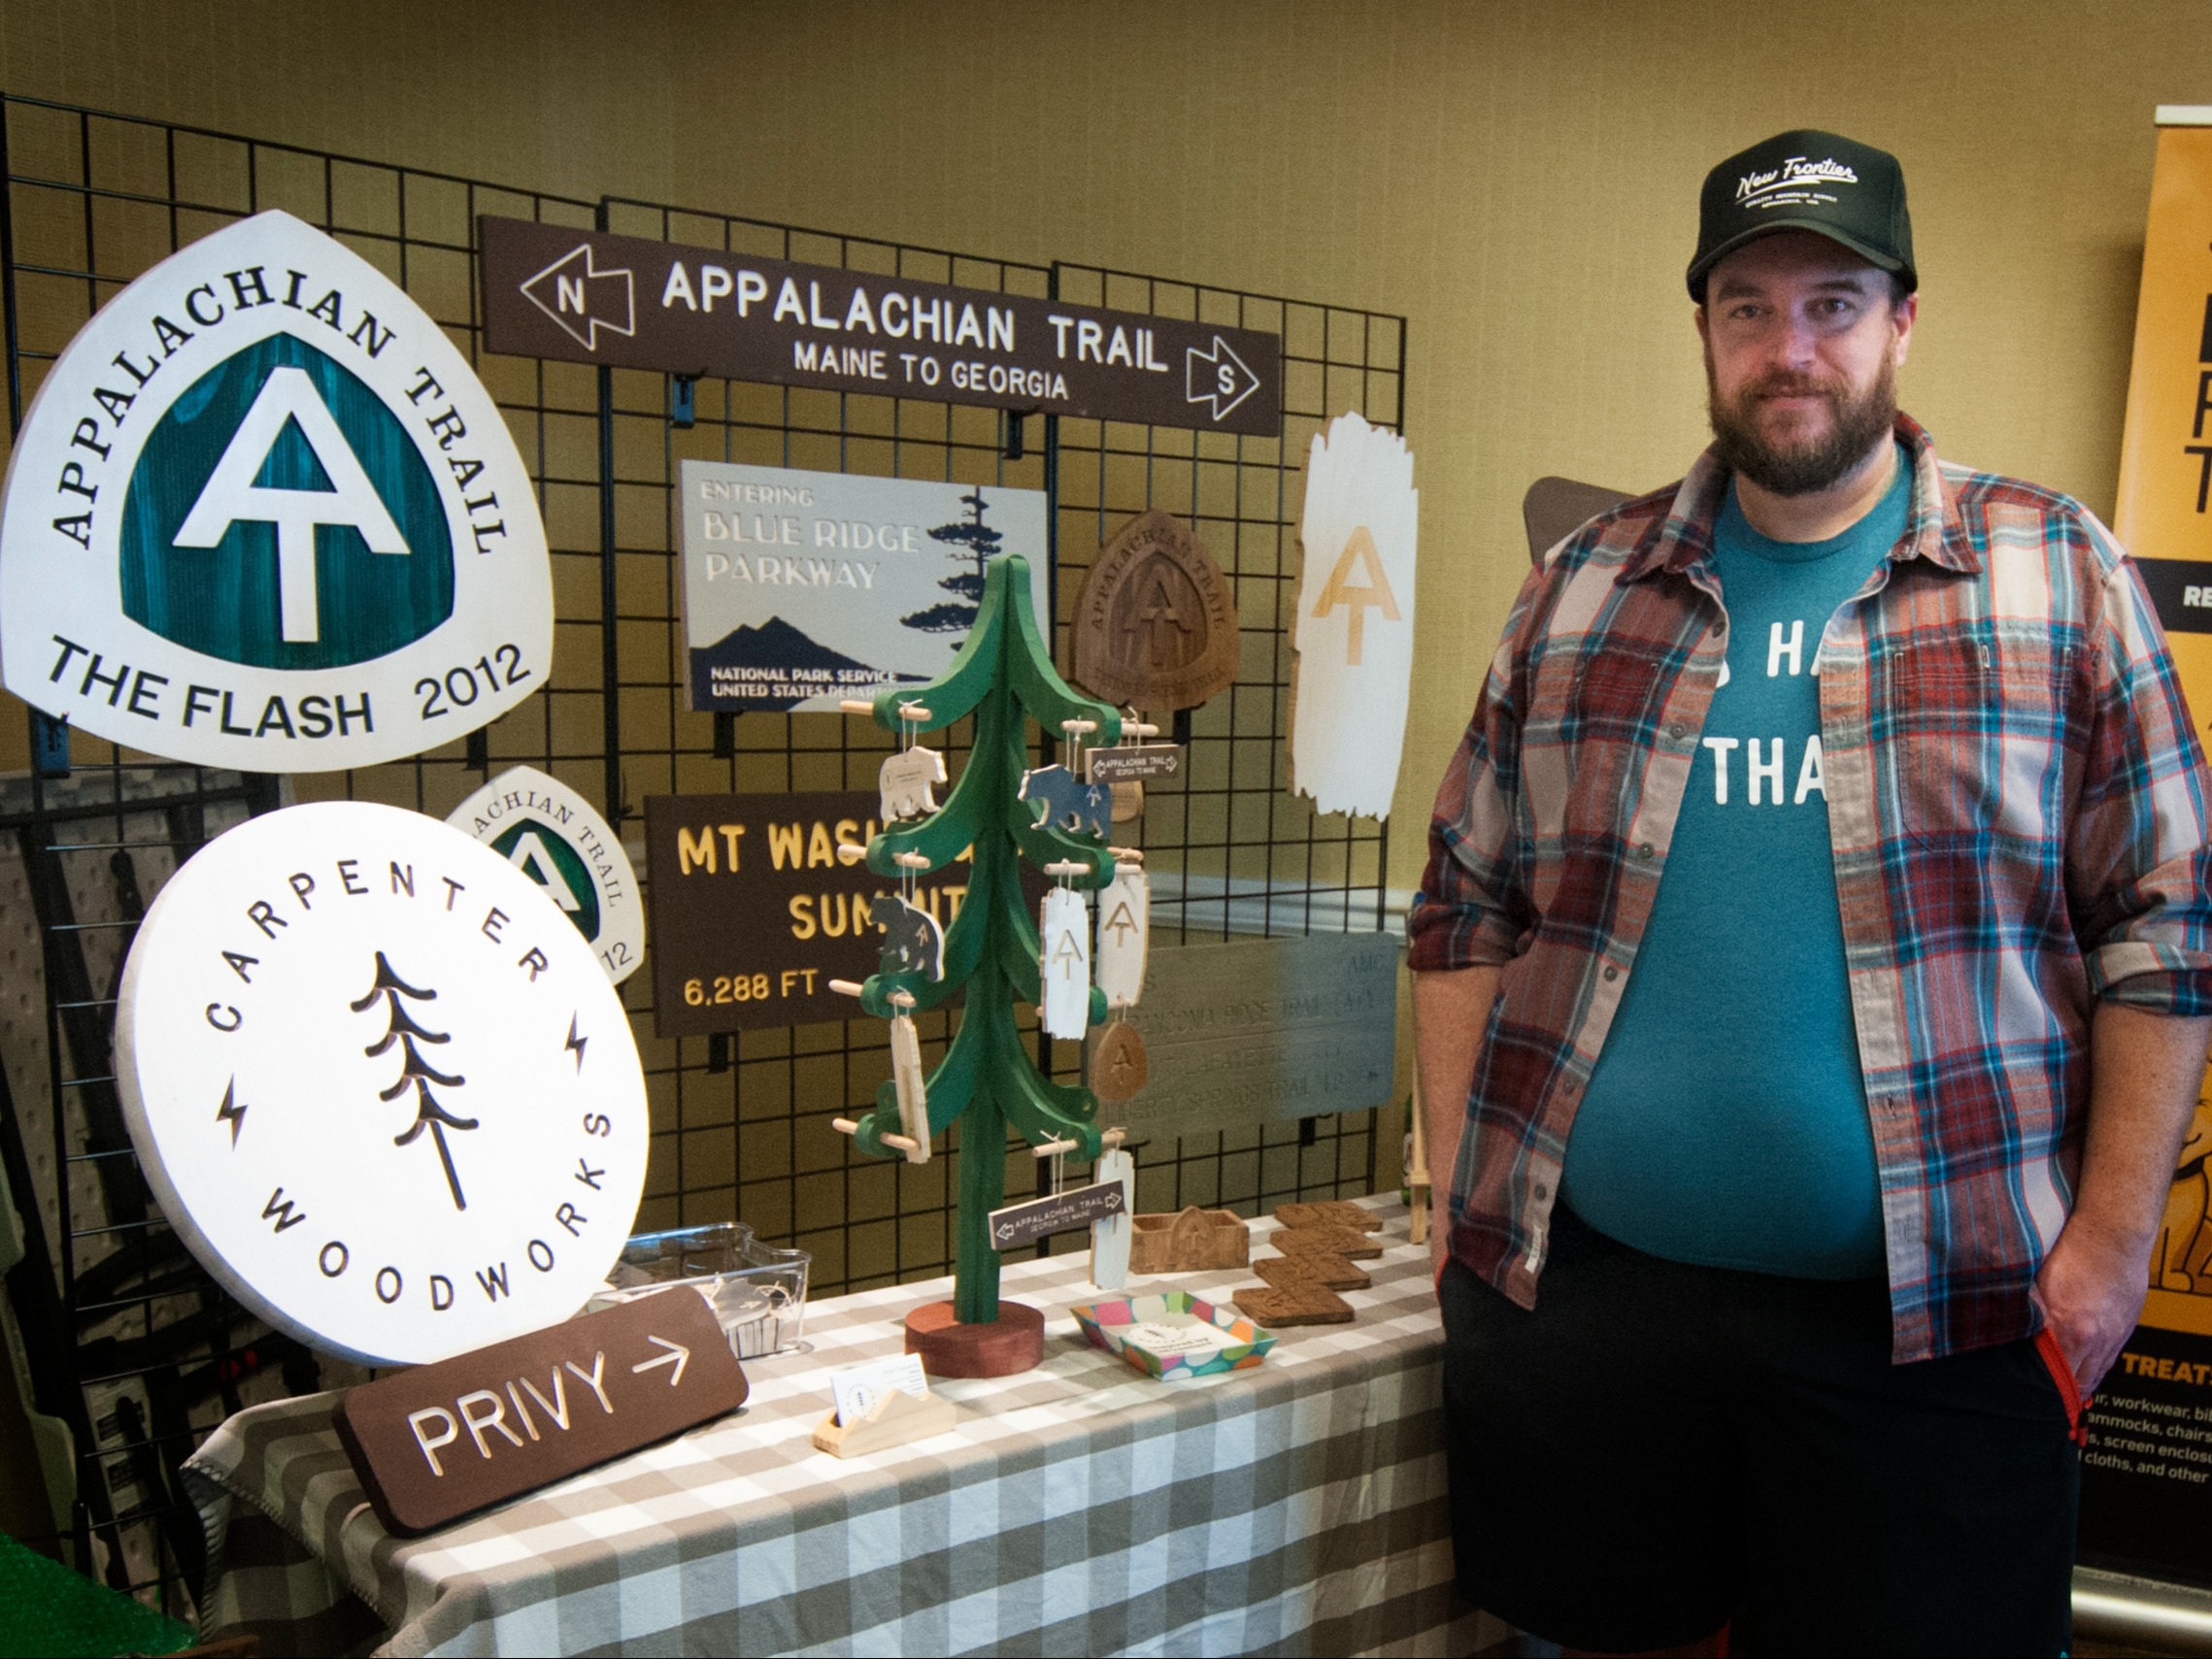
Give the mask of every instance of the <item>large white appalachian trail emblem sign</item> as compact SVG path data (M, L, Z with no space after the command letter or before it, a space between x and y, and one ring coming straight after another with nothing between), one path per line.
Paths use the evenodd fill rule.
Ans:
M402 758L444 744L494 719L546 683L553 642L552 574L531 483L499 411L442 329L380 271L335 241L283 212L266 212L206 236L156 266L107 302L50 369L29 412L11 459L0 515L0 680L26 702L99 737L181 761L264 772L331 771Z

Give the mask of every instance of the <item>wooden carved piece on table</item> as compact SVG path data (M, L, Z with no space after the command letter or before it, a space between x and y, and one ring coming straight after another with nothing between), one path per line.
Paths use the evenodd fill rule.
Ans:
M1277 1328L1307 1324L1351 1322L1355 1315L1351 1306L1329 1289L1311 1281L1291 1284L1246 1287L1238 1290L1231 1300L1243 1313L1264 1327Z
M1383 1252L1382 1243L1366 1233L1347 1228L1317 1226L1302 1228L1279 1228L1266 1241L1287 1255L1310 1251L1335 1255L1349 1260L1378 1258Z
M1238 665L1238 619L1230 585L1190 530L1173 516L1155 508L1131 520L1103 547L1086 575L1077 598L1072 634L1072 680L1101 698L1150 711L1170 711L1196 707L1235 682Z
M1149 883L1141 864L1118 864L1114 879L1101 893L1098 909L1096 980L1106 995L1110 1008L1135 1007L1141 999L1145 981L1149 937Z
M1387 817L1394 792L1409 704L1414 623L1418 494L1412 483L1412 456L1397 433L1372 427L1357 414L1345 414L1311 442L1301 527L1303 561L1293 640L1295 649L1290 741L1292 790L1312 797L1319 811Z
M1134 1026L1117 1019L1102 1028L1091 1056L1089 1082L1093 1092L1103 1101L1118 1104L1133 1097L1143 1089L1148 1079L1149 1064L1143 1039Z
M1079 1042L1088 1030L1091 980L1089 915L1084 892L1057 887L1047 893L1041 907L1039 930L1042 990L1041 1019L1048 1035Z
M1370 1276L1344 1258L1320 1251L1303 1251L1292 1254L1258 1258L1252 1264L1255 1274L1271 1285L1282 1286L1297 1283L1315 1283L1332 1291L1368 1288L1372 1284Z
M1324 1226L1350 1228L1361 1232L1380 1232L1383 1227L1382 1217L1365 1207L1347 1200L1282 1204L1275 1209L1274 1216L1283 1227L1291 1229Z
M895 895L878 895L871 901L870 921L885 930L888 937L882 952L883 971L890 973L918 973L932 982L942 979L943 932L932 914Z
M1248 1265L1251 1240L1246 1221L1227 1210L1204 1210L1192 1205L1176 1213L1140 1214L1133 1218L1131 1272L1151 1274L1212 1271Z
M918 745L886 758L879 772L879 807L886 821L904 819L935 813L939 809L931 786L945 782L948 777L942 753Z

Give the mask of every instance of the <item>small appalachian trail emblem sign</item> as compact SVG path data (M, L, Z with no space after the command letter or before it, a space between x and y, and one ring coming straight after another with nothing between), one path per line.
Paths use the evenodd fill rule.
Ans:
M321 802L254 817L203 847L163 886L126 959L117 1023L117 1075L133 1142L163 1213L199 1259L244 1305L304 1342L371 1365L426 1363L539 1328L571 1315L609 1271L631 1228L645 1175L648 1128L644 1084L627 1015L591 946L545 899L537 881L499 852L423 814L369 803Z
M1183 522L1156 508L1131 520L1102 548L1085 578L1076 604L1072 642L1072 679L1096 696L1150 712L1162 713L1199 706L1234 682L1239 663L1238 619L1230 584Z
M527 767L516 767L491 780L448 814L447 823L489 846L532 879L570 918L597 954L611 981L620 984L642 964L646 924L635 873L619 838L587 799L550 776Z
M442 329L389 280L352 250L288 215L272 210L192 242L108 300L47 374L13 449L0 514L0 680L26 702L99 737L178 761L260 772L334 771L413 756L492 721L547 682L553 645L552 572L531 483L499 410Z

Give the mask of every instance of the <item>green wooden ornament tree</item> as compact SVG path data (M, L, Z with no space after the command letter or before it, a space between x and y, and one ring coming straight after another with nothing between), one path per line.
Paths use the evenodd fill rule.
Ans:
M1059 678L1035 625L1027 559L1011 553L990 560L978 617L947 674L922 687L888 690L874 699L874 719L887 730L926 734L973 713L976 720L969 761L941 810L919 823L887 829L868 845L867 867L884 878L927 873L896 862L900 854L922 854L933 873L973 847L967 895L945 939L940 980L910 972L879 973L864 982L860 999L866 1012L885 1019L902 1011L889 997L904 991L918 1012L940 1007L962 989L967 993L959 1029L925 1087L930 1133L963 1123L955 1230L954 1317L962 1325L988 1325L999 1319L999 1258L989 1238L989 1212L1003 1202L1007 1126L1037 1146L1056 1140L1073 1141L1085 1160L1101 1152L1095 1097L1084 1087L1055 1083L1039 1074L1016 1022L1016 1005L1041 999L1039 936L1019 880L1018 862L1087 866L1071 884L1096 889L1112 881L1115 862L1103 840L1034 823L1035 806L1018 796L1029 756L1024 713L1056 739L1065 720L1094 721L1093 744L1119 742L1121 718L1113 707L1080 696ZM893 1082L879 1087L876 1109L858 1119L855 1141L863 1151L882 1158L901 1155L880 1138L902 1130ZM1108 1013L1104 993L1090 987L1089 1021L1102 1024ZM926 709L926 720L902 720L902 705Z

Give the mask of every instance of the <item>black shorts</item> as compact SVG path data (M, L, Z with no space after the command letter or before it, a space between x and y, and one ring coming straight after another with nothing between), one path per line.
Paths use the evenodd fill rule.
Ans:
M1460 1588L1478 1606L1532 1634L1569 1646L1625 1652L1693 1642L1728 1624L1734 1652L2057 1654L2067 1649L2079 1464L2061 1389L2031 1341L1894 1367L1887 1288L1875 1281L1827 1282L1688 1266L1651 1257L1597 1233L1559 1207L1536 1311L1522 1311L1455 1261L1442 1277L1452 1514Z

